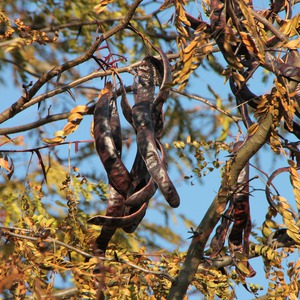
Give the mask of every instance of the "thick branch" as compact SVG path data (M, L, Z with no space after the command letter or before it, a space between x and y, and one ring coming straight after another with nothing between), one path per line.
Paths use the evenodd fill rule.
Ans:
M204 249L210 235L224 212L231 193L237 183L238 175L249 160L266 142L268 139L272 122L272 118L271 114L267 114L261 121L256 132L252 136L248 138L244 144L236 153L236 155L227 163L230 168L229 173L224 175L219 191L198 227L195 231L199 234L195 234L188 250L186 258L180 271L175 281L172 285L170 292L167 299L177 300L183 299L189 285L193 279L200 263L203 261Z
M61 120L67 119L69 117L70 113L69 112L67 113L63 113L52 115L46 117L30 123L18 126L16 126L8 128L0 128L0 135L5 135L27 131L41 126L49 123L54 122Z
M136 9L143 0L136 0L130 7L127 14L123 20L109 31L105 33L100 37L98 37L88 50L85 53L78 57L59 66L54 67L53 69L41 76L29 90L18 100L10 107L4 111L0 115L0 124L4 122L8 119L12 117L24 109L24 105L29 102L32 98L40 89L43 85L53 78L59 75L65 71L86 61L90 59L94 53L99 47L101 43L105 40L109 38L118 32L126 28L132 17Z

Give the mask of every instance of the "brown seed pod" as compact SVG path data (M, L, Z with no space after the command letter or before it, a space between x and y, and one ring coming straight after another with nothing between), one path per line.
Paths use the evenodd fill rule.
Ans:
M107 173L110 183L118 192L124 196L126 196L129 187L131 183L131 179L128 171L124 165L120 157L120 150L118 152L117 145L119 149L121 148L119 141L121 137L116 135L120 135L119 131L116 129L112 131L110 120L111 117L110 102L113 97L112 91L108 89L105 89L102 94L99 98L95 106L94 115L94 135L95 139L96 149L101 160ZM115 123L116 116L117 115L113 116L113 120Z

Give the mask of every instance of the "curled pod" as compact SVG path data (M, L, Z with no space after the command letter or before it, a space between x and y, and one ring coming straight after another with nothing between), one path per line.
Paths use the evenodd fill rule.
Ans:
M168 59L167 55L159 48L155 47L155 49L159 54L161 58L161 61L157 60L156 59L157 62L153 64L155 64L157 72L159 72L162 79L160 86L159 92L158 93L154 100L153 107L154 111L156 107L157 106L162 105L166 100L169 94L170 90L169 86L172 82L172 73L171 66Z
M118 141L121 137L117 137L116 134L117 130L112 131L110 121L110 102L113 94L109 89L105 89L95 105L94 116L94 133L96 148L98 154L103 164L108 176L110 184L118 191L121 195L126 196L129 187L131 183L130 175L128 171L124 165L120 157L120 154L115 144L115 140L120 149L120 145Z
M127 96L125 88L120 78L120 83L122 92L121 101L121 106L123 114L127 122L132 126L133 126L132 119L132 108L127 98Z
M148 171L144 161L138 150L131 170L130 175L132 179L132 182L127 194L127 198L140 189L146 185L150 178L151 177Z
M248 258L249 254L249 238L251 231L251 220L249 200L249 161L241 171L238 177L237 184L241 185L233 195L233 216L234 222L230 233L228 239L229 249L232 255L233 261L237 268L237 272L241 275L247 277L251 277L255 275L255 272L247 260L240 262L238 258L242 255ZM238 142L233 145L233 151L236 152L243 144L242 140ZM247 269L247 273L244 273L245 269Z
M151 177L147 184L127 198L124 204L130 206L139 206L148 201L152 198L155 193L157 189L157 186L152 178Z
M125 205L132 206L139 206L143 204L144 202L148 201L152 198L155 193L157 189L157 185L153 179L154 178L150 178L150 179L146 185L145 184L142 188L138 188L136 189L138 190L128 197L124 203ZM165 149L160 141L156 140L156 141L161 153L161 158L162 162L166 168L168 166L167 157L165 150Z
M117 216L105 216L101 215L95 216L89 219L88 223L95 225L104 226L110 228L120 228L127 227L142 219L145 214L148 203L144 203L137 211L132 214L125 216L115 217Z
M153 86L154 91L154 78L153 80L154 73L152 64L150 58L145 58L141 64L138 71L139 81L136 102L132 109L133 122L137 132L137 142L139 151L145 163L149 173L158 186L161 192L171 207L178 207L180 203L180 198L173 184L168 175L165 167L158 153L154 130L152 122L152 116L151 105L153 101L153 94L149 88Z
M168 86L172 81L172 75L171 66L167 56L160 48L154 47L154 50L160 54L161 60L159 60L152 58L151 62L155 67L156 77L160 79L160 86L159 91L155 98L153 102L152 109L152 116L154 127L156 137L161 137L163 128L164 120L164 116L162 107L169 95L170 89Z

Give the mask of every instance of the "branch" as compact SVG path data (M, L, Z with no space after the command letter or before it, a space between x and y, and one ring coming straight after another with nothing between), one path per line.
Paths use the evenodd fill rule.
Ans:
M22 125L18 126L11 127L5 128L0 128L0 135L5 135L17 133L26 131L39 127L43 125L61 120L67 119L70 115L70 112L65 112L67 113L62 113L53 115L49 115L44 118L37 120L37 121ZM84 113L81 114L85 115L88 115L93 113L94 105L90 105L88 111ZM132 86L126 86L126 92L132 92ZM49 92L42 95L40 96L44 96L48 98L50 92ZM99 93L101 89L92 88L94 89ZM30 103L34 101L37 98L33 98L30 102ZM117 95L119 95L122 93L119 91L117 91ZM88 87L87 87L82 87L86 89L92 89ZM114 69L117 73L119 69ZM107 72L106 72L102 72L100 73L107 74ZM57 89L53 90L57 92ZM130 67L132 66L128 67L126 68L132 68ZM39 96L38 99L40 99Z
M78 253L88 258L93 258L94 256L81 250L77 248L64 243L58 240L51 238L47 238L42 240L44 241L42 242L51 243L52 243L56 245L62 246L68 249ZM20 234L15 233L10 231L6 231L3 227L0 227L0 228L5 230L1 232L4 235L9 235L9 236L21 239L24 239L32 241L40 241L41 239L40 237L36 237L28 236Z
M0 128L0 135L7 135L9 134L22 132L36 128L43 125L57 121L66 119L69 117L70 113L70 112L66 113L62 113L53 115L49 115L46 117L38 120L34 122L18 126L16 126L8 128Z
M69 288L56 291L51 295L51 299L57 299L55 300L62 299L69 299L73 298L70 296L74 296L78 290L76 287L73 287ZM35 295L33 295L25 297L25 299L29 300L33 300L37 298L36 297ZM49 296L47 295L43 295L38 299L49 299Z
M189 247L186 258L178 275L173 283L168 296L167 300L176 300L183 299L189 285L193 279L200 263L204 260L204 249L209 238L214 228L219 221L231 196L231 192L235 187L239 174L249 160L266 142L268 140L271 129L272 121L272 115L268 112L261 120L255 133L250 137L246 141L230 160L227 165L231 169L224 176L218 193L196 230L198 234L194 236Z
M121 17L117 17L119 18L114 18L99 20L86 21L76 20L71 21L67 23L61 25L57 24L53 24L45 27L44 24L34 24L30 26L29 24L29 27L33 30L39 30L45 32L53 32L58 31L62 29L75 27L78 28L85 26L97 26L100 24L106 24L109 22L118 22L123 20L125 18ZM132 20L141 21L145 21L153 18L159 11L155 11L155 12L142 16L136 16L131 18ZM4 34L5 32L1 27L0 32L0 34ZM15 30L17 29L17 26L15 26L11 27ZM1 43L0 46L1 48Z
M260 14L253 10L251 10L252 15L260 22L266 26L279 40L283 42L287 40L289 38L279 30L269 21Z
M118 32L126 28L132 18L134 13L136 9L143 0L135 0L131 6L130 6L127 14L122 21L110 30L105 33L101 36L96 38L94 42L86 52L80 56L59 66L54 67L53 69L41 76L29 90L25 93L10 107L4 111L0 115L0 124L19 113L20 112L25 109L24 105L30 101L33 97L40 89L43 85L53 78L59 75L65 71L86 61L90 59L95 52L96 52L103 41L106 40Z

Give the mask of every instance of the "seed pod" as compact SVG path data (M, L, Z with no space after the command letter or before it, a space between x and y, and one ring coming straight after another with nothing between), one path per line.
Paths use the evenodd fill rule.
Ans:
M137 132L137 142L139 151L147 167L149 173L158 186L164 197L171 207L178 207L180 202L179 196L167 173L166 169L159 156L157 148L152 120L151 106L153 101L154 89L154 82L153 78L154 74L153 68L150 58L146 57L141 64L138 71L139 81L136 102L132 109L133 124Z
M126 196L129 187L131 183L131 179L129 173L123 163L120 157L120 154L115 144L115 140L120 149L119 139L116 135L117 130L115 128L114 133L112 133L110 121L110 109L109 104L113 95L111 91L106 88L103 93L100 97L95 106L94 115L94 135L95 139L96 149L101 160L108 175L110 183L118 192L124 196Z
M155 51L157 51L161 57L161 61L155 59L152 61L156 67L156 72L159 73L161 78L162 78L159 91L157 95L154 100L152 108L152 116L154 125L155 137L161 137L163 129L164 121L163 105L167 99L169 95L170 89L168 86L172 81L172 73L170 64L167 56L160 48L154 47Z
M120 121L118 111L117 104L116 100L117 100L115 96L114 96L110 98L109 105L110 116L109 121L111 129L111 134L118 154L120 158L122 154L122 138Z
M157 189L157 185L153 179L152 177L144 187L139 189L126 199L126 200L124 204L126 205L133 206L137 206L141 205L145 202L150 200L153 196L155 193ZM167 160L167 156L165 152L165 150L162 144L158 141L156 142L159 146L162 157L161 159L166 168L168 164Z
M132 109L130 104L127 98L126 91L124 86L121 80L120 79L121 90L122 88L121 105L122 111L124 116L128 123L132 125L133 127L132 118Z
M103 226L111 228L118 228L127 227L135 223L135 222L140 220L145 214L148 203L144 203L135 213L125 216L118 217L114 216L110 216L106 215L106 216L101 215L95 216L89 219L88 223L95 225Z

